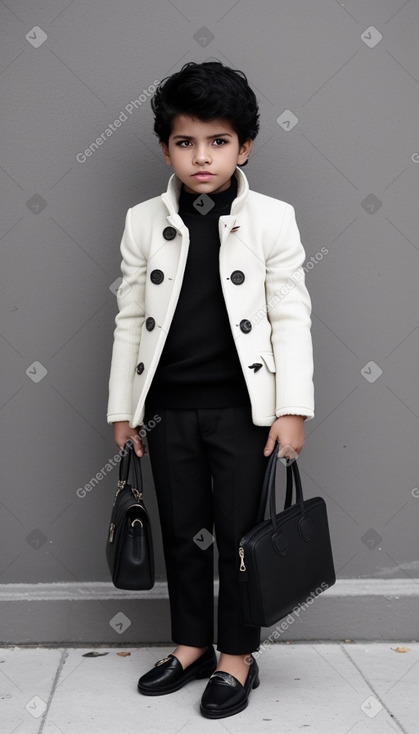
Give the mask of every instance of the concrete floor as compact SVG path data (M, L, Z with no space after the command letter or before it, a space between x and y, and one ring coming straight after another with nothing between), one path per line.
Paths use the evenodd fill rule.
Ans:
M419 734L419 643L395 643L284 643L272 645L258 654L261 685L251 693L248 708L241 714L215 721L204 719L199 712L199 701L207 681L193 681L178 692L162 697L145 697L136 692L137 678L173 649L168 647L119 648L114 647L76 648L28 648L16 647L0 649L1 734L88 734L162 732L166 734L211 732L292 734L304 731L308 734L390 734L398 733ZM85 653L96 651L101 656L84 657ZM397 652L396 647L409 647L408 652ZM131 653L121 657L120 652Z

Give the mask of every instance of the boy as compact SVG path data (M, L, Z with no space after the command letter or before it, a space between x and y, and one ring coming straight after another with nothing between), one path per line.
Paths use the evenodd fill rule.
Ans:
M162 695L176 691L192 679L211 676L201 699L201 713L208 718L223 718L245 709L251 689L259 685L258 664L250 654L260 646L260 629L246 627L241 623L238 544L242 535L254 526L267 459L278 440L278 457L296 458L304 445L304 421L314 418L313 360L311 337L311 301L304 282L304 253L292 206L250 190L243 170L259 128L257 100L244 75L217 62L190 63L160 84L151 102L158 136L166 163L174 168L166 193L137 205L128 211L121 245L123 282L119 292L110 380L108 422L114 424L114 439L119 448L132 439L139 457L145 452L139 437L139 426L150 424L147 436L161 523L175 651L139 679L138 688L143 695ZM217 648L221 653L218 664L213 647L213 527L219 554L219 587Z

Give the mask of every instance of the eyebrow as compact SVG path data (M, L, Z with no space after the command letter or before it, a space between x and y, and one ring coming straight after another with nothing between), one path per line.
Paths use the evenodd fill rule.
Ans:
M224 132L219 134L207 136L207 139L219 138L220 137L227 136L232 137L232 135L228 133ZM178 138L193 140L193 136L183 135L177 135L173 137L174 140Z

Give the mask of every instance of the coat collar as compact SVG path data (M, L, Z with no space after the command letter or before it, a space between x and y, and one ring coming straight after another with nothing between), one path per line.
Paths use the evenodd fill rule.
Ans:
M178 216L179 200L182 183L178 177L173 173L170 178L168 184L167 191L161 194L161 198L167 209L171 222L179 224L176 220L181 218ZM238 182L237 195L231 205L230 215L225 215L226 219L238 214L242 209L246 202L249 190L249 186L247 178L243 171L237 165L234 174Z

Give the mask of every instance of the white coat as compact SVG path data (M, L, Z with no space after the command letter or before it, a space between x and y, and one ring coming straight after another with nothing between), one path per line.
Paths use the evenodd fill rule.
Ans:
M246 176L238 166L234 173L238 181L237 195L232 203L230 214L219 217L220 250L219 255L220 278L232 333L250 397L253 424L270 427L276 418L288 414L304 415L307 421L314 417L313 356L311 336L311 300L305 285L303 265L305 258L293 207L285 202L250 190ZM108 423L127 420L133 428L143 423L145 400L160 358L176 307L188 255L189 232L178 213L178 202L182 183L174 173L169 179L167 192L128 209L121 245L123 280L117 294L118 305L109 383ZM240 271L243 275L231 278L233 271Z

